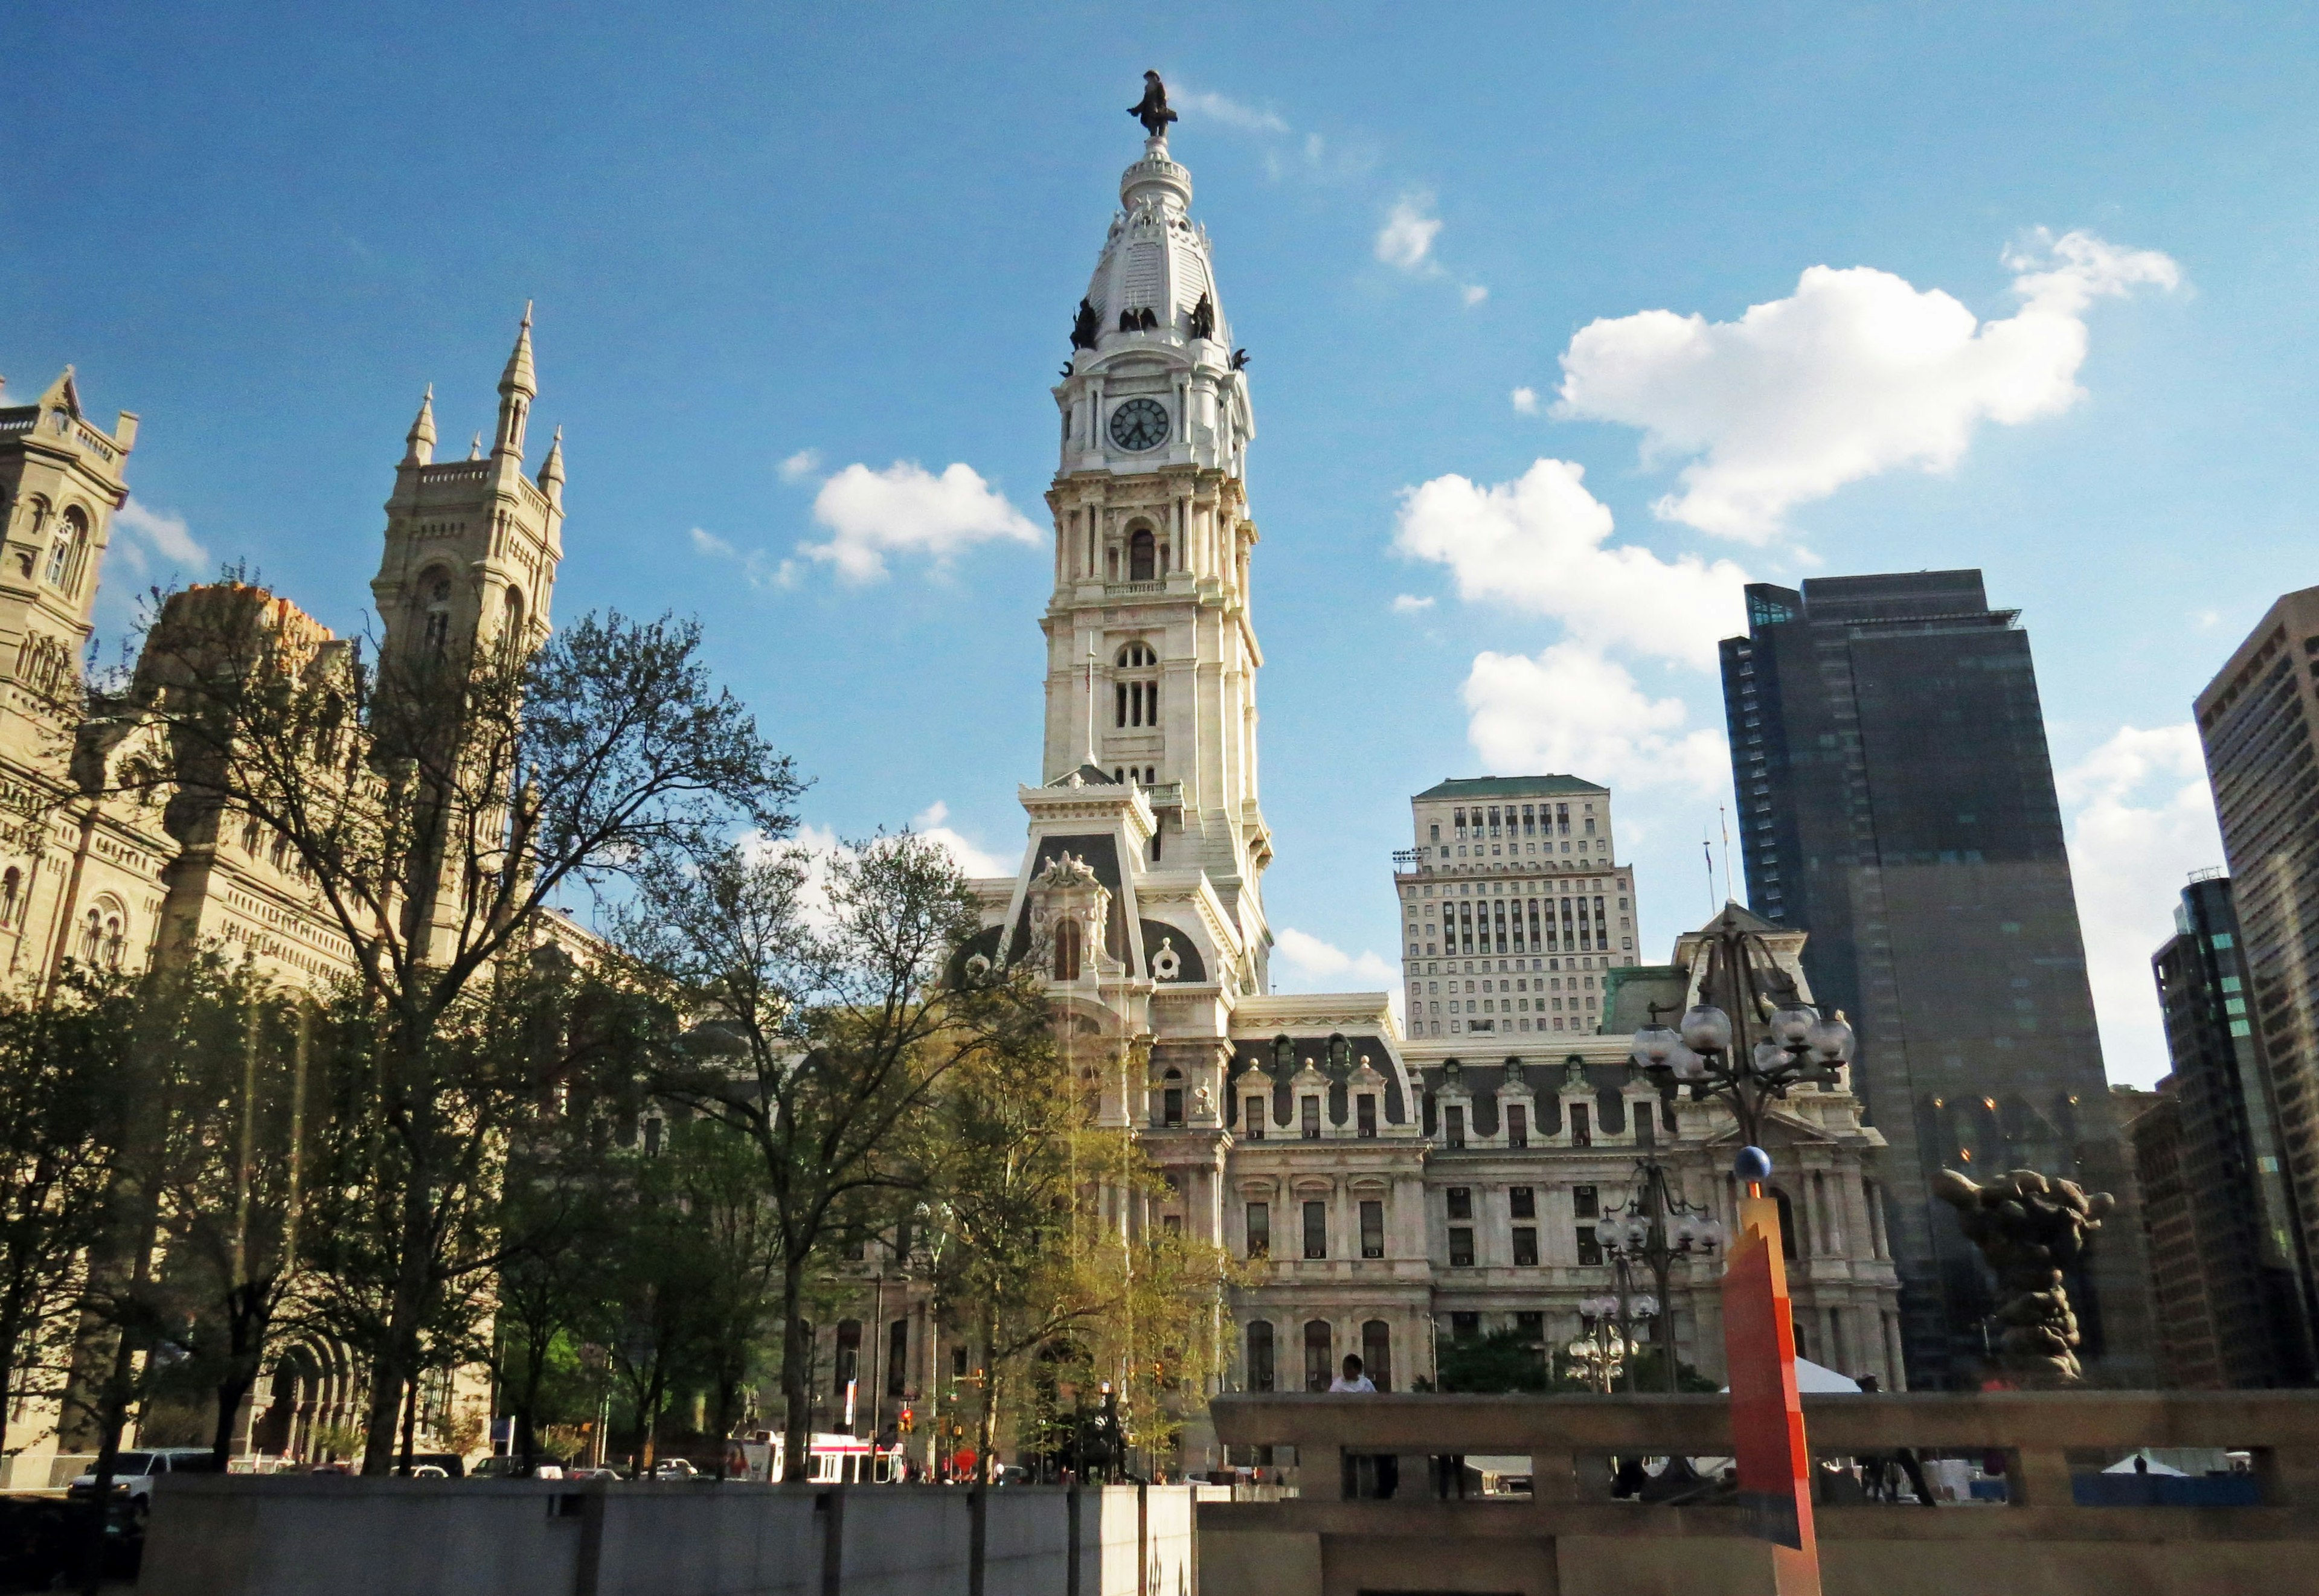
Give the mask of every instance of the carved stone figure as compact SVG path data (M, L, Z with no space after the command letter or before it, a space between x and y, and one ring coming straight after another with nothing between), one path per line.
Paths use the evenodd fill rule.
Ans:
M1062 888L1096 885L1098 879L1093 870L1083 861L1063 852L1050 861L1034 884L1041 888Z
M1078 304L1070 332L1070 346L1074 348L1094 349L1096 346L1099 331L1099 316L1087 298L1083 297Z
M1144 72L1144 91L1137 105L1128 108L1128 113L1138 118L1150 138L1163 138L1168 125L1181 119L1169 107L1164 85L1155 69Z
M1935 1180L1936 1194L1958 1209L1963 1228L1999 1277L2002 1304L1994 1316L2005 1328L1999 1344L2006 1369L2035 1384L2071 1384L2083 1377L2076 1351L2082 1339L2063 1284L2065 1269L2081 1258L2090 1237L2116 1205L2110 1194L2088 1194L2073 1182L2018 1169L1982 1186L1956 1172L1944 1169Z
M1229 360L1230 369L1239 371L1246 369L1250 363L1249 351L1244 347L1234 349Z
M1215 316L1212 295L1204 292L1189 314L1187 329L1188 337L1194 339L1208 339L1214 338Z

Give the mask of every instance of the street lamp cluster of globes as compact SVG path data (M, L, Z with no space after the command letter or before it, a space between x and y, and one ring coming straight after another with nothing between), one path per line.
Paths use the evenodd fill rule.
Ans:
M1784 1074L1789 1081L1812 1078L1832 1086L1854 1052L1854 1034L1841 1014L1823 1015L1809 1006L1797 1005L1773 1009L1764 1023L1765 1032L1755 1042L1748 1058L1755 1073L1767 1078ZM1733 1053L1734 1028L1731 1016L1714 1005L1700 1004L1684 1013L1679 1029L1654 1023L1637 1030L1631 1056L1644 1069L1666 1071L1675 1081L1714 1084L1740 1073Z
M1824 1014L1799 999L1757 937L1734 928L1717 939L1709 975L1726 974L1738 1016L1706 1001L1691 1006L1675 1027L1659 1023L1656 1013L1634 1034L1631 1060L1656 1079L1690 1086L1693 1099L1727 1098L1741 1133L1734 1174L1752 1184L1769 1177L1772 1161L1760 1145L1765 1105L1801 1083L1837 1086L1855 1048L1854 1033L1840 1012ZM1715 1215L1687 1204L1671 1188L1663 1167L1647 1158L1632 1201L1598 1223L1595 1236L1613 1265L1617 1293L1586 1298L1578 1304L1583 1331L1564 1348L1571 1366L1605 1393L1640 1347L1634 1326L1658 1319L1674 1261L1685 1256L1713 1256L1727 1245L1726 1227ZM1626 1285L1636 1266L1649 1269L1658 1293L1629 1294ZM1662 1324L1667 1390L1677 1384L1674 1348Z

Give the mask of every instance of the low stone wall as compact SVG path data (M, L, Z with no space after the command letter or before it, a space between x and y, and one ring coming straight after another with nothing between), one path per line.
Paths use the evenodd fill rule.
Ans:
M1728 1402L1721 1397L1295 1396L1220 1397L1212 1412L1224 1443L1296 1447L1302 1495L1274 1503L1204 1501L1198 1509L1204 1596L1378 1596L1396 1591L1508 1596L1686 1596L1771 1591L1769 1558L1737 1505L1668 1506L1608 1501L1610 1456L1728 1455ZM1804 1398L1807 1435L1816 1454L1856 1455L1907 1447L2002 1452L2010 1499L2005 1505L1818 1505L1814 1511L1827 1596L2127 1596L2165 1591L2221 1596L2319 1588L2319 1393L2103 1393L1852 1395ZM2247 1449L2256 1505L2231 1507L2079 1506L2072 1481L2134 1447ZM1433 1500L1424 1456L1528 1455L1537 1492L1531 1498ZM1394 1500L1345 1500L1346 1457L1392 1453L1404 1456Z
M974 1496L961 1487L814 1487L685 1482L421 1481L311 1476L264 1478L191 1475L158 1481L139 1591L168 1596L966 1596L974 1537ZM1190 1487L1004 1488L984 1496L984 1596L1196 1596L1196 1579Z

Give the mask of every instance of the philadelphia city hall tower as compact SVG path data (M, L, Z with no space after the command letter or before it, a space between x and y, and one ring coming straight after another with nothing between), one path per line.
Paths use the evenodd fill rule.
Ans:
M1148 76L1141 155L1127 167L1055 387L1060 456L1051 486L1052 587L1039 621L1048 645L1039 783L1020 788L1029 837L1015 875L974 881L985 921L970 957L1043 968L1067 1064L1097 1098L1101 1123L1132 1132L1166 1177L1165 1191L1115 1216L1132 1230L1175 1230L1266 1266L1232 1295L1229 1387L1311 1389L1355 1352L1382 1390L1433 1378L1438 1341L1511 1330L1540 1345L1577 1331L1581 1303L1610 1282L1594 1225L1626 1198L1638 1156L1655 1157L1701 1213L1728 1211L1728 1114L1647 1079L1628 1057L1638 1003L1685 1001L1706 969L1701 936L1679 938L1668 965L1637 962L1629 870L1611 855L1610 791L1568 776L1449 783L1458 798L1549 795L1584 814L1581 852L1501 847L1412 850L1389 879L1410 926L1408 977L1457 975L1454 1020L1403 1032L1386 992L1273 996L1262 883L1275 850L1260 802L1255 585L1259 537L1246 487L1256 413L1206 231L1192 219L1192 176L1170 156L1164 89ZM1800 1092L1779 1106L1773 1132L1816 1249L1798 1290L1800 1327L1826 1357L1896 1380L1888 1339L1897 1294L1863 1166L1880 1141L1844 1087ZM1665 1325L1687 1362L1720 1369L1714 1268L1685 1265L1669 1283ZM1468 812L1420 807L1419 825L1465 840ZM1794 969L1803 934L1755 922L1778 960ZM1443 900L1464 937L1436 951L1426 919ZM1187 1434L1187 1465L1212 1447Z

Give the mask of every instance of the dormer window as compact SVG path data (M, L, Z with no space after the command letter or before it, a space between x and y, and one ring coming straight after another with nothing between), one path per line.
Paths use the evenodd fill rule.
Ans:
M1060 981L1075 981L1079 978L1082 952L1082 939L1078 921L1067 917L1059 922L1056 930L1053 961L1054 978Z

